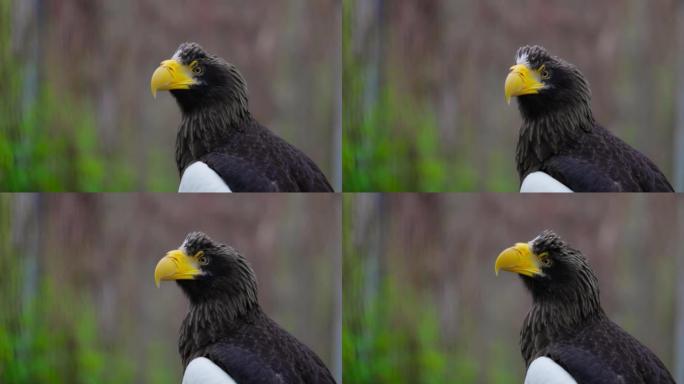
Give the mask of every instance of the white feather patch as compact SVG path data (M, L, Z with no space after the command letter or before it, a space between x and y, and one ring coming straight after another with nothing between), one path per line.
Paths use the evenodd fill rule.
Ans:
M237 384L228 374L210 360L204 357L200 357L192 360L188 365L186 369L182 380L182 384Z
M516 59L516 64L520 65L521 64L525 65L525 66L529 67L528 54L526 53L521 53Z
M230 188L217 173L207 166L207 164L199 161L192 164L186 168L181 179L178 192L183 193L197 193L206 192L223 193L232 192Z
M172 60L177 60L175 61L181 62L181 50L179 49L176 51L175 51L172 57Z
M548 357L539 357L532 362L529 367L525 379L524 384L577 384L573 377L563 368Z
M521 185L520 190L521 193L569 193L573 191L565 185L544 172L539 171L537 172L533 172L526 176Z

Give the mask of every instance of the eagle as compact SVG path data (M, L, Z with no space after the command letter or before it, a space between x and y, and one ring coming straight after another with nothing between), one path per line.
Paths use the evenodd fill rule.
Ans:
M333 192L332 188L325 176L315 163L302 152L279 137L255 120L249 110L246 81L236 67L217 56L209 54L197 43L182 43L170 59L162 61L151 77L151 91L155 98L157 91L167 90L173 95L182 112L182 119L176 140L175 162L181 177L179 192Z
M582 253L570 247L554 232L546 230L528 243L519 243L503 251L495 261L495 274L502 270L519 274L533 298L533 304L524 321L520 336L521 351L527 367L525 384L550 383L582 383L623 384L674 383L673 378L664 365L654 353L608 318L600 304L598 280Z
M505 81L505 98L509 104L512 97L517 97L519 109L523 122L519 134L516 152L516 164L521 183L520 192L673 192L673 188L665 176L652 161L617 137L595 121L590 104L591 94L588 82L578 68L558 57L550 55L542 46L525 46L518 49L515 60Z
M261 308L257 299L257 283L254 271L243 256L232 247L215 242L202 232L193 232L188 234L180 247L167 253L158 263L153 274L158 287L161 280L175 280L190 301L190 309L181 326L178 347L185 371L183 378L183 384L206 383L223 383L256 384L273 383L304 384L317 383L326 384L335 382L329 371L317 355L267 316Z

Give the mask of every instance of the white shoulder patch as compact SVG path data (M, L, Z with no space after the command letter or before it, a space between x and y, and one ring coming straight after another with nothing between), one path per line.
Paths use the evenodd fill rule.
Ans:
M521 185L520 190L521 193L536 193L540 192L553 193L568 193L573 191L565 185L544 172L539 171L537 172L533 172L526 176Z
M230 188L217 173L210 168L204 163L198 161L187 167L184 172L181 179L178 192L183 193L211 192L220 193L232 192Z
M192 360L188 365L183 376L182 384L237 384L228 374L210 360L204 357L200 357Z
M539 357L532 362L529 367L525 379L524 384L578 384L569 373L551 359L547 357Z

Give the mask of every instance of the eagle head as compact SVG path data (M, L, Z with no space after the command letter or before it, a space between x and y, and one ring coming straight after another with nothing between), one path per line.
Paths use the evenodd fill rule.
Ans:
M151 79L151 93L156 97L157 91L170 91L177 101L182 111L186 114L191 113L201 108L224 106L232 110L247 111L248 103L246 82L236 67L217 56L209 54L197 43L192 42L181 44L170 59L162 61L160 65L154 72Z
M574 301L575 299L589 302L598 306L598 281L582 253L570 247L553 231L546 230L527 243L518 243L500 253L495 263L495 272L502 270L519 274L533 297L535 301L557 300L561 298Z
M247 306L256 303L256 278L254 272L245 259L238 251L231 247L215 242L205 234L201 232L190 232L179 248L168 252L158 263L155 270L155 282L158 286L161 280L175 280L193 304L216 300L233 302L237 305L243 305Z
M550 55L544 47L536 46L525 46L518 49L515 58L515 64L511 68L505 82L505 98L508 103L512 97L517 97L520 110L524 119L531 120L547 114L577 108L588 108L591 99L591 95L588 83L582 73L573 65L557 57Z

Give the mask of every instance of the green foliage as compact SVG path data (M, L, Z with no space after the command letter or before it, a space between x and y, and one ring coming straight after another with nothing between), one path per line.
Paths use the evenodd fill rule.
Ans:
M33 297L24 299L25 302L18 302L18 297L3 297L3 302L13 302L13 307L20 310L7 313L0 325L0 382L13 383L118 383L133 381L133 361L115 347L107 345L99 336L97 320L90 300L50 281L43 281Z
M432 111L407 95L403 95L390 86L383 87L373 105L366 105L363 96L366 83L363 64L353 55L351 43L351 23L345 22L343 26L343 125L343 175L345 191L438 191L450 185L461 183L463 187L474 188L472 177L466 173L458 181L448 182L458 175L455 164L448 165L440 155L438 128ZM353 2L347 0L343 4L344 20L350 20L353 10Z
M5 85L0 90L0 97L3 101L0 105L0 188L9 191L33 190L52 191L71 189L88 191L97 190L103 187L104 174L103 169L103 160L97 156L97 144L92 116L77 102L72 101L68 95L56 95L49 84L40 87L36 100L24 100L24 80L23 65L13 54L10 42L10 31L11 1L0 1L0 74Z
M409 95L400 93L391 85L382 86L377 102L369 106L363 106L360 97L363 81L359 71L353 75L348 74L355 65L351 63L345 65L344 114L343 165L345 191L416 191L433 192L447 190L476 190L476 176L470 167L455 155L444 154L440 145L439 128L432 109L416 100ZM352 61L346 56L346 61Z
M362 312L354 312L345 304L343 327L343 352L344 380L355 383L467 383L476 381L478 366L472 357L465 351L445 345L441 337L441 329L434 306L427 296L414 293L401 288L401 284L388 278L381 281L376 297L366 301Z
M396 92L386 89L382 93L380 101L373 107L357 126L345 125L343 148L345 191L402 191L406 190L439 191L446 181L447 171L438 156L438 136L432 114L423 112L410 106L411 102L402 102Z
M149 369L145 369L145 383L157 383L161 384L168 383L173 383L178 381L178 372L169 368L168 360L164 358L168 355L165 350L165 346L158 343L152 343L147 347L146 354L149 358Z
M124 163L114 156L108 166L112 173L108 175L105 171L106 159L98 139L93 115L88 107L66 95L58 95L48 83L41 87L36 101L23 112L17 113L23 107L19 105L12 107L4 105L3 109L13 109L13 113L7 110L1 111L0 122L0 185L4 190L15 191L74 191L129 190L133 188L130 172L126 172ZM4 100L19 99L16 93L5 97Z
M4 164L0 184L11 190L43 190L52 191L72 188L76 190L95 190L102 185L103 171L101 162L95 157L93 149L94 140L90 115L85 117L65 102L60 105L55 95L49 89L43 89L38 96L38 101L24 113L18 116L17 125L8 129L7 141L12 142L9 162ZM59 126L70 126L74 133L71 137L69 132L56 132Z
M407 95L397 91L391 84L381 87L379 98L373 105L351 107L354 97L347 94L354 92L354 83L363 81L358 78L345 81L343 160L344 190L349 192L360 191L415 191L428 192L451 191L473 191L480 188L478 176L466 153L448 153L442 148L439 127L432 109ZM489 161L491 175L485 179L487 189L495 191L514 190L516 174L510 173L508 159L502 157L500 153L492 152Z
M125 345L118 340L105 340L102 336L93 298L87 293L73 288L67 283L59 283L51 279L42 277L36 270L31 272L25 263L28 258L12 246L11 219L12 195L0 193L0 268L3 272L3 277L0 281L0 369L0 383L44 383L48 384L123 383L136 382L135 369L139 363L124 349ZM168 369L168 364L160 360L163 355L158 346L148 346L148 370L144 382L151 383L169 383L176 379L177 372Z
M493 191L513 191L516 186L515 174L511 173L509 157L502 158L501 154L490 153L487 166L489 174L478 176L472 163L474 149L461 144L458 152L443 145L437 113L431 103L402 89L402 79L408 77L389 66L378 69L386 80L379 84L375 98L366 95L374 92L367 76L368 67L354 50L352 42L352 21L343 21L342 45L343 59L343 144L342 149L344 190L348 192L379 191L387 192L404 191L436 192L447 191L474 191L486 188ZM343 6L343 20L354 20L354 1L344 1ZM474 142L472 137L462 137L457 140L461 143Z
M434 293L430 287L418 285L407 270L401 270L400 263L392 263L385 254L375 255L368 254L369 249L359 244L368 244L354 238L354 213L352 209L355 199L354 195L345 195L343 199L343 300L342 349L344 381L358 384L371 383L415 384L450 383L510 383L519 382L522 368L517 346L504 345L500 342L482 338L477 321L482 319L463 306L457 311L458 333L449 338L443 333L446 328ZM376 235L380 238L391 235L384 233ZM379 245L373 250L384 249L384 245Z
M343 233L343 274L344 278L343 295L344 301L342 351L344 371L344 381L360 384L367 383L460 383L475 382L478 367L473 358L466 350L445 344L441 334L441 328L434 304L429 296L413 290L406 284L402 284L400 280L388 275L379 278L376 283L369 274L372 269L365 265L368 261L361 249L356 249L350 236L350 209L353 197L344 196Z
M51 78L54 73L43 73L43 68L38 68L41 81L34 85L36 89L31 91L27 81L27 65L14 54L11 42L11 0L0 0L0 77L4 80L0 90L0 179L0 191L126 191L140 189L140 185L135 185L133 167L130 160L122 152L113 150L100 140L92 105L83 98L53 84ZM157 176L142 187L158 190L171 190L174 185L173 174L167 177ZM26 96L34 91L36 96Z

